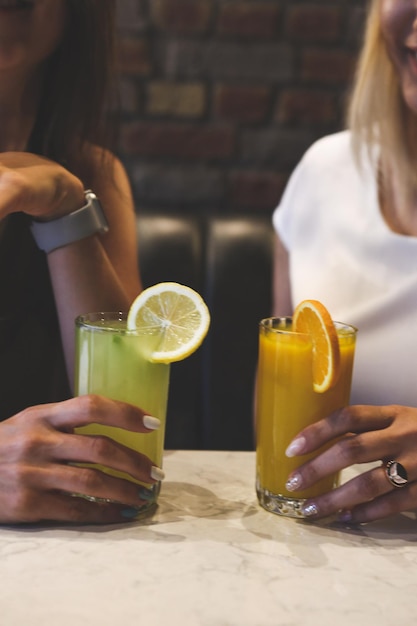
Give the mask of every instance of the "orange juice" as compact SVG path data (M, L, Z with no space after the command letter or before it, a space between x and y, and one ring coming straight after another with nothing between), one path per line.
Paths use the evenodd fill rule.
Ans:
M281 514L301 516L299 509L303 500L331 490L338 482L338 475L332 475L320 481L310 488L295 493L286 491L285 484L290 473L314 455L289 458L284 455L289 444L304 427L321 419L335 410L348 404L350 392L356 336L356 329L349 325L336 323L340 350L340 375L335 385L323 393L316 393L313 388L312 365L312 343L309 336L291 331L291 318L270 318L261 322L260 327L256 408L257 462L257 490L260 503L267 508Z

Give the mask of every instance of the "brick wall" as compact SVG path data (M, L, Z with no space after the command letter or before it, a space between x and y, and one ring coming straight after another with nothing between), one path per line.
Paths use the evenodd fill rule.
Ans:
M344 98L352 75L363 22L363 0L118 0L119 64L122 124L118 151L128 170L139 210L161 209L166 211L271 213L278 202L289 174L302 154L315 138L343 127Z

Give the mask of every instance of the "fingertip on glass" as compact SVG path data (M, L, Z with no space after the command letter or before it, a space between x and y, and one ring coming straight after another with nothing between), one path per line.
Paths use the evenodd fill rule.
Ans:
M143 419L143 423L146 428L150 430L156 430L160 427L161 423L159 419L149 415L144 415Z
M319 512L318 508L316 504L312 502L303 505L301 509L302 513L305 517L312 517L317 516Z
M285 486L287 490L291 492L300 489L300 488L302 484L302 480L300 474L296 473L291 476L287 481Z
M298 437L292 441L287 448L285 452L285 455L290 458L299 455L303 450L306 442L304 437Z
M165 479L165 475L164 471L160 468L156 466L152 466L150 474L152 479L157 481L161 481Z

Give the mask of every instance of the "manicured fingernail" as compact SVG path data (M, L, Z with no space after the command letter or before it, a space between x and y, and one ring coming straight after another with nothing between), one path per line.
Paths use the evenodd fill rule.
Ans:
M128 508L121 511L121 515L125 518L127 519L131 519L137 516L139 512L139 509L132 507L133 508Z
M143 418L143 423L146 428L150 430L155 430L159 428L161 424L160 420L157 418L147 415L146 414Z
M303 505L301 508L302 513L305 517L309 517L316 516L318 513L318 508L316 504L314 503L310 503L306 505Z
M287 448L285 453L287 457L291 457L296 456L301 453L304 448L306 441L304 437L298 437L291 442Z
M338 515L338 520L341 522L350 522L352 519L352 515L351 511L347 510L343 511L341 511Z
M291 476L287 481L285 486L288 491L294 491L299 490L302 484L302 479L300 474L296 473Z
M161 468L154 466L151 469L151 476L153 480L159 481L163 480L165 478L165 474Z
M155 494L153 490L144 488L143 486L139 491L139 500L150 501L154 499L155 499Z

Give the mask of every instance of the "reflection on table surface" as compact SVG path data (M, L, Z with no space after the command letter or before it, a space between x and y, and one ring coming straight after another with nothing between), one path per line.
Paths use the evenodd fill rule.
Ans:
M0 605L2 626L113 626L120 624L227 626L305 626L326 624L396 626L414 623L417 576L417 527L415 514L401 515L362 527L348 528L331 521L315 524L274 516L258 506L254 489L255 457L253 452L167 451L164 463L166 475L157 512L144 520L119 526L76 527L51 525L0 528Z

